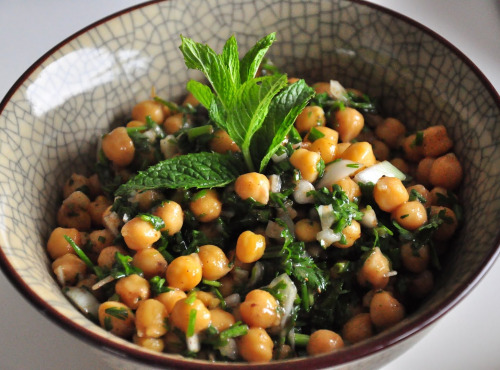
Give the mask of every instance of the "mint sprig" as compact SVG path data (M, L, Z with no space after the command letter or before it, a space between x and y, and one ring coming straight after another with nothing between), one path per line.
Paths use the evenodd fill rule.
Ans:
M233 155L215 153L201 152L199 153L192 153L164 160L140 172L126 183L122 184L117 190L115 195L120 196L127 196L131 191L157 189L202 188L222 187L234 181L240 174L241 160Z

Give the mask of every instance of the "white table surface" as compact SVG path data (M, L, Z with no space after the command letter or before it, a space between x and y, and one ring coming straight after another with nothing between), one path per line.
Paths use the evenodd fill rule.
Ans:
M449 313L439 321L427 336L405 354L386 366L384 370L405 369L500 369L500 296L497 292L500 279L500 261L497 261L478 287ZM20 75L43 54L65 38L89 24L103 17L140 2L132 0L0 0L0 97L4 96ZM3 300L0 307L0 369L106 369L110 366L89 346L49 321L21 296L0 272L0 296ZM479 67L499 92L500 89L500 0L372 0L377 3L406 15L434 30L460 49Z

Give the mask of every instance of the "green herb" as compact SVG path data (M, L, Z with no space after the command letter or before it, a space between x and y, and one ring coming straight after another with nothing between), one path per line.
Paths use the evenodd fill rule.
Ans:
M195 110L192 106L180 106L175 103L167 101L158 97L153 97L154 101L158 102L164 105L169 108L172 112L178 112L188 114L192 114L196 111Z
M410 145L410 147L421 146L423 143L424 134L423 131L417 131L415 135L416 135L414 140Z
M151 214L140 214L136 217L138 217L142 220L149 223L153 226L155 230L160 230L165 227L165 223L163 219L161 217L155 216Z
M105 317L104 318L104 327L106 331L111 331L113 329L112 320L111 322L111 317L107 316Z
M347 164L346 167L351 168L359 168L360 166L360 164L356 163L350 163L352 164Z
M68 242L75 252L78 257L86 264L89 269L95 272L99 280L101 280L104 276L101 270L98 266L95 266L88 256L85 253L69 236L65 235L64 236L65 240Z
M400 216L400 219L403 219L409 217L409 214L405 214L405 215Z
M193 336L195 332L195 325L196 321L197 311L196 309L191 309L189 313L188 326L186 332L186 336L189 337Z
M241 173L241 166L240 162L235 155L202 152L204 153L193 153L168 159L150 167L146 170L140 172L126 183L120 186L114 195L121 196L125 196L135 190L163 189L194 188L201 188L222 187L234 181Z
M409 201L413 201L418 200L420 203L425 204L426 202L426 200L417 190L413 189L410 192L409 197Z
M221 287L222 285L223 284L218 281L212 280L202 279L202 283L209 286L216 287Z
M196 291L192 291L185 300L185 303L189 305L192 305L196 299Z
M187 135L189 140L192 141L202 136L207 135L212 135L214 131L212 125L204 125L202 126L195 127L187 129Z
M306 347L309 342L310 336L305 334L299 333L294 333L294 337L295 345L299 347Z
M246 335L249 329L247 325L242 323L240 320L225 330L220 333L220 337L221 341L226 341L230 338L235 338L241 336Z
M110 307L105 309L105 313L117 319L122 320L122 321L127 319L128 317L128 311L126 308L114 307Z
M163 293L171 291L171 289L165 286L166 279L159 276L155 276L149 280L150 286L150 288L154 296L156 296Z
M117 279L127 276L135 274L140 275L143 273L141 269L136 267L132 265L133 257L124 255L119 252L116 252L115 257L116 260L114 265L110 272L110 275Z
M308 136L308 140L311 142L317 141L316 140L324 137L325 135L315 127L312 127L310 131Z

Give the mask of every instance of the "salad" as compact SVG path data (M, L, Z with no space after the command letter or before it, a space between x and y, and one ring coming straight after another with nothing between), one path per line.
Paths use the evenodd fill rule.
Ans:
M358 90L344 88L338 81L307 83L303 80L286 76L264 57L276 36L271 34L261 39L240 60L235 37L228 39L221 53L181 35L181 50L188 68L202 70L208 83L191 80L187 84L188 95L181 105L155 95L133 106L131 120L103 135L94 174L88 176L75 173L66 181L55 227L46 243L52 269L66 296L89 318L108 331L148 349L214 361L264 362L331 352L365 340L402 321L431 292L448 244L461 221L461 209L455 194L462 178L462 166L452 151L453 143L442 124L411 133L397 118L385 117L375 100Z

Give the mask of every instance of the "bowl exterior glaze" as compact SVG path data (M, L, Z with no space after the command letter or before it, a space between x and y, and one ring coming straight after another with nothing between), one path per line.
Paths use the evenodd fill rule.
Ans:
M52 275L45 249L46 240L54 225L63 183L72 172L89 173L94 160L98 136L109 130L113 123L125 121L135 102L149 97L152 86L158 95L167 99L179 99L185 92L185 84L191 78L200 78L199 74L187 70L178 47L181 34L211 45L218 51L228 37L235 33L241 50L245 51L265 34L277 31L277 40L268 54L271 60L290 75L304 77L312 82L332 79L380 98L386 115L395 116L416 130L430 124L444 124L455 141L455 151L463 164L465 176L460 196L466 211L460 233L443 267L443 278L438 280L435 293L421 308L398 325L368 341L326 356L255 366L268 368L295 366L309 368L332 367L353 368L377 367L401 354L423 335L432 323L465 296L486 271L498 253L500 204L500 100L497 93L469 60L439 37L423 27L397 14L360 1L173 0L148 3L122 12L90 26L59 44L31 67L13 87L0 105L0 258L3 270L24 295L50 318L83 339L102 347L117 355L109 358L111 362L133 361L150 366L200 368L201 362L145 351L106 332L86 319L66 300ZM208 368L227 368L231 365L202 363Z

